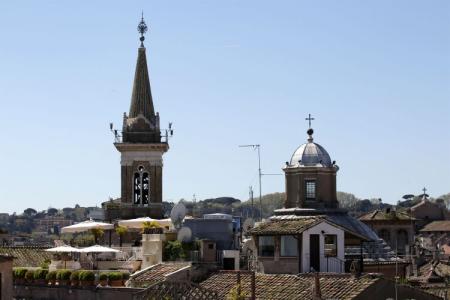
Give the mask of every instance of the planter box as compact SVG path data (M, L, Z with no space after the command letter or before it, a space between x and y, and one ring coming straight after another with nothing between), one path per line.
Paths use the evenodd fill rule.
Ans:
M71 280L71 286L79 286L79 281L77 280Z
M35 279L34 282L35 284L40 285L46 285L47 283L48 282L44 279Z
M69 282L71 281L67 280L58 280L57 283L57 285L61 286L65 286L69 285Z
M85 281L83 280L79 282L80 284L80 286L86 287L90 286L94 286L94 281Z
M123 286L123 282L120 278L120 280L114 280L110 281L110 286L117 287Z

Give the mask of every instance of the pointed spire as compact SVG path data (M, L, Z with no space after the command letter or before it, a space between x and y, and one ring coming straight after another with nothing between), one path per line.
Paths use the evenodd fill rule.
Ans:
M144 33L148 30L142 15L141 21L138 26L138 30L141 35L140 42L141 40L141 46L138 50L138 54L135 75L134 79L131 103L130 108L129 117L133 118L139 116L137 115L142 114L149 120L153 120L155 117L149 78L147 65L146 54L146 49L143 45L144 37Z

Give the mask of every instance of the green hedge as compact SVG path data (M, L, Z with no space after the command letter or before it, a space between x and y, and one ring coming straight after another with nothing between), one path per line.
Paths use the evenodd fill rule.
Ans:
M34 270L27 270L25 274L24 278L28 280L33 280L34 278L34 272L35 274Z
M14 268L13 271L13 275L14 279L21 279L25 278L25 274L26 274L28 270L25 268Z
M56 279L57 271L51 271L49 272L48 272L46 276L46 280L54 280Z
M42 279L46 279L47 273L48 275L48 270L44 269L37 269L36 271L35 269L34 275L34 279L37 280Z
M73 271L70 276L70 280L75 281L75 280L79 280L80 271Z
M117 280L122 280L123 277L121 272L109 272L108 275L108 277L110 281Z
M99 275L99 280L107 280L109 273L107 272L101 272Z
M79 276L79 280L84 281L93 281L95 280L95 276L94 272L86 270L82 271L80 271Z
M66 270L65 269L61 270L58 270L56 275L56 279L59 280L70 280L70 277L72 272L70 270Z

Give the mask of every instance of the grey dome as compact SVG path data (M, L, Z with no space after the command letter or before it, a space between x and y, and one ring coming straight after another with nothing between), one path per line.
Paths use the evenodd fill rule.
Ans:
M313 142L312 134L313 132L311 128L308 132L309 135L308 142L302 145L296 150L292 156L290 163L291 166L297 166L295 165L304 166L317 166L332 167L332 162L330 157L328 153L322 146L318 144Z

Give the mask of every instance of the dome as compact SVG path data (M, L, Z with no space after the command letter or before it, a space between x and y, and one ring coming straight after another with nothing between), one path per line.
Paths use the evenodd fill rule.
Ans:
M291 166L315 166L332 167L333 165L330 157L328 153L322 146L318 144L313 142L312 133L313 135L313 130L309 128L308 133L309 137L308 142L302 145L296 150L292 156L290 163Z

